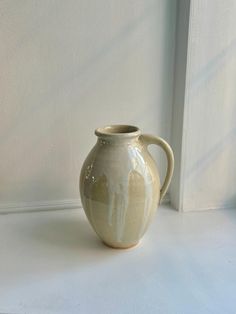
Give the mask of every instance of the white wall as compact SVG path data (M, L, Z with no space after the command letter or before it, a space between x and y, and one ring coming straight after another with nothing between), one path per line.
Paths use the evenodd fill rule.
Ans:
M219 0L212 1L194 0L190 5L188 41L187 50L187 66L184 96L184 106L181 151L181 161L179 167L180 179L179 184L181 188L180 199L175 199L175 207L184 210L195 210L212 208L235 207L236 201L236 82L236 1L232 0L223 1Z
M3 211L7 208L54 206L76 204L79 198L78 179L81 166L84 159L96 140L93 131L97 126L113 123L126 123L138 125L143 131L158 134L169 140L171 128L172 94L176 1L170 0L111 1L101 0L88 1L84 0L68 1L38 0L0 1L1 22L0 27L0 147L1 151L0 174L0 207ZM165 163L163 154L159 153L161 176L163 177Z

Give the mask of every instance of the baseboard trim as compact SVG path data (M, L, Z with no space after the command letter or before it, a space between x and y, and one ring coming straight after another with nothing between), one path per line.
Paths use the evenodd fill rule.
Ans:
M30 202L16 202L0 203L0 215L12 214L19 213L26 213L35 212L48 211L63 210L80 209L82 208L82 204L80 199L67 199L63 200L42 201ZM211 210L231 209L234 208L235 210L235 204L227 204L223 205L215 205L204 207L205 208L200 207L197 209L191 209L179 211L186 213L193 212L197 212L195 211L201 212ZM163 199L161 203L166 204L170 203L170 198L168 193Z
M60 210L65 210L78 208L82 208L82 204L80 199L79 198L77 199L53 200L49 201L45 201L25 202L18 202L0 203L0 214L20 213L33 212L45 211ZM166 194L162 201L162 205L170 202L170 199L168 194Z
M0 214L8 214L13 213L30 212L46 211L55 210L64 210L69 209L82 208L81 200L79 199L67 199L65 200L60 200L42 201L28 202L24 202L0 203Z
M235 203L231 204L221 205L212 205L204 207L192 208L188 208L183 210L179 210L179 212L186 213L197 212L201 212L213 210L234 209L236 208Z

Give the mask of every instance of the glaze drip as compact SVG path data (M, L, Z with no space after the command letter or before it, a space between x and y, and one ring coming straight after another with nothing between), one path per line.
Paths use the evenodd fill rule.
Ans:
M99 141L99 147L106 146L106 154L105 159L114 161L112 163L103 161L102 163L98 160L94 160L87 166L86 175L86 180L88 180L90 186L88 195L89 201L89 213L91 224L95 227L93 211L96 210L91 199L93 198L92 191L93 191L92 186L103 177L105 178L107 193L107 220L108 226L114 228L116 240L120 244L123 240L127 213L129 206L129 193L130 175L132 171L137 172L143 179L145 188L145 192L142 219L140 217L140 223L138 235L140 237L144 232L149 220L150 212L150 207L152 203L153 194L152 179L150 170L145 160L142 155L143 154L142 149L138 146L128 145L119 147L115 155L113 148L109 149L110 145L106 142ZM100 166L95 166L97 162ZM122 160L122 165L120 164L120 160Z

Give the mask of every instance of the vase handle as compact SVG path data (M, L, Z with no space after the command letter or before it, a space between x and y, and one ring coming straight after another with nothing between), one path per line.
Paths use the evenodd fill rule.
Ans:
M168 163L167 166L167 170L163 185L162 186L160 192L160 199L159 203L161 202L163 198L166 193L168 188L173 174L174 166L174 157L173 152L170 146L166 141L159 137L147 134L143 134L141 135L140 136L140 140L147 146L153 144L155 144L159 146L165 151L167 158Z

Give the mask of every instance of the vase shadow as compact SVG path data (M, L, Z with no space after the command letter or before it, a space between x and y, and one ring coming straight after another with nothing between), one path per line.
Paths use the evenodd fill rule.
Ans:
M55 271L57 266L62 267L78 268L78 269L104 262L112 257L121 254L120 250L116 250L105 246L92 229L84 215L80 212L78 212L78 216L75 212L62 213L57 211L49 216L48 214L42 219L37 220L30 226L21 231L21 235L29 240L32 246L39 250L41 257L41 261L44 264L46 259L48 264L55 265ZM33 269L40 261L33 261Z

